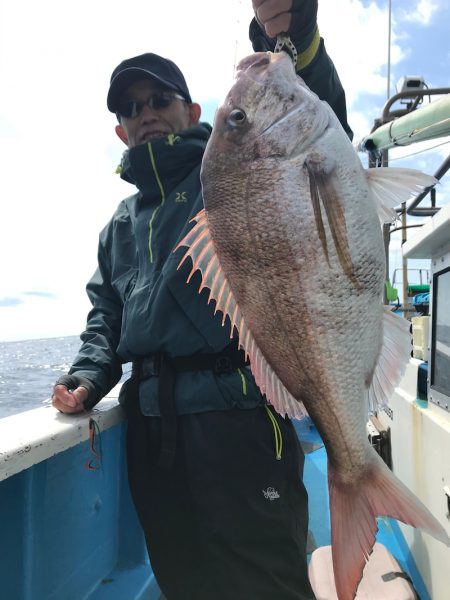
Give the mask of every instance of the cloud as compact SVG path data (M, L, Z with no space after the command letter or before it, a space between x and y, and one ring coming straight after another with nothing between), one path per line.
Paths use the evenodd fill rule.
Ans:
M4 298L0 298L0 307L13 307L21 305L24 301L19 298L10 297L6 297Z
M184 72L194 99L202 104L204 118L212 123L215 110L232 84L235 64L252 50L248 37L248 24L252 16L251 0L230 0L222 3L209 0L196 0L194 15L193 4L182 0L167 2L128 0L125 10L134 17L129 21L117 18L124 10L123 0L80 0L76 5L53 0L2 3L2 35L0 39L0 79L5 92L0 99L0 147L2 215L0 222L0 255L2 259L0 297L17 303L0 305L0 337L11 339L77 334L83 329L89 305L84 289L96 266L98 234L122 199L135 191L114 173L124 147L114 134L115 117L106 110L106 95L111 71L122 59L151 50L173 59ZM365 0L319 0L319 26L328 51L336 66L346 92L351 125L357 138L367 134L375 118L380 116L386 96L388 18L386 2ZM428 60L430 41L408 35L413 24L404 20L399 4L395 2L391 49L392 81L406 73L424 73L418 58L426 63L439 86L446 77L448 9L442 4L442 43L433 52L434 60ZM436 17L437 1L414 1L414 14L426 24ZM433 35L433 44L441 40Z
M10 138L14 138L17 134L17 128L7 118L0 115L0 138L6 139Z
M419 0L415 6L410 6L406 9L400 10L400 18L405 22L416 23L423 26L428 26L431 22L434 16L438 11L440 7L440 3L434 0Z
M40 291L25 291L23 295L40 297L42 298L53 299L57 298L56 294L50 292Z
M18 301L14 304L3 304L0 300L0 341L25 340L23 339L54 337L73 335L78 335L85 328L86 316L91 307L80 281L79 287L72 290L66 288L64 292L58 295L57 299L49 301L48 297L35 296L29 297L25 300L21 298L7 298Z
M345 90L349 108L354 109L358 101L367 94L378 95L386 92L386 77L388 53L388 13L387 6L378 6L376 2L367 3L357 0L336 0L325 2L319 2L319 26L329 53L336 66ZM397 32L393 29L391 43L391 61L393 65L403 59L404 49L397 42ZM343 35L342 28L335 25L340 22L345 23L346 30L351 32L351 35Z

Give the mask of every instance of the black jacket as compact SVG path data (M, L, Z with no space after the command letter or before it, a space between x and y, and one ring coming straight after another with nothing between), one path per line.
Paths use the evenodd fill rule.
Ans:
M186 281L190 268L188 259L182 269L176 270L184 250L171 251L193 225L188 222L203 208L200 179L201 160L211 129L206 123L187 131L132 148L124 153L121 176L138 187L138 192L121 203L110 222L100 234L97 270L86 288L93 307L88 317L86 330L81 337L83 343L70 371L88 379L94 384L100 398L104 395L121 379L121 364L162 351L172 357L219 352L230 343L229 327L222 327L220 314L214 315L213 306L207 304L208 290L198 294L200 279L198 272L188 286ZM263 401L249 369L245 367L228 374L215 375L212 371L179 373L176 381L175 396L178 414L241 407L254 407ZM351 137L351 133L346 120L345 95L333 65L318 34L315 20L303 29L300 53L310 61L300 72L308 86L332 106ZM157 395L158 378L151 377L140 385L141 409L148 415L159 415ZM250 35L255 50L273 49L273 41L262 34L257 23L253 22L250 28Z
M122 163L122 178L136 185L139 192L121 203L110 222L100 234L97 270L86 288L93 307L88 317L87 328L81 337L83 344L70 371L91 380L102 397L120 380L122 363L157 353L165 353L172 357L221 352L230 343L230 329L222 326L222 316L214 313L214 306L208 303L208 290L198 293L200 278L198 273L188 285L186 280L190 271L190 261L186 261L183 269L176 270L184 252L181 247L175 254L172 250L193 225L188 222L203 208L199 173L202 157L211 129L206 123L176 135L159 139L126 151ZM175 392L178 414L234 407L253 407L263 401L248 366L228 374L215 374L211 371L178 373ZM157 396L158 379L153 377L141 383L141 407L145 414L159 415Z

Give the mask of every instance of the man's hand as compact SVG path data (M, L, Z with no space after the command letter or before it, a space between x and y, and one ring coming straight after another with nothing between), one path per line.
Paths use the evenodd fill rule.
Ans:
M274 39L280 34L285 33L289 35L297 50L302 51L304 42L308 45L307 36L313 31L316 26L318 5L318 0L251 0L257 21L262 31L270 38Z
M80 386L73 391L69 391L66 386L58 384L54 386L52 398L52 405L61 412L68 414L81 412L85 410L84 405L84 400L86 400L88 396L88 392L85 387Z
M291 24L292 16L291 8L292 9L293 0L252 0L253 9L254 9L256 17L260 25L264 27L266 34L271 38L277 37L277 35L288 31Z
M60 377L53 388L52 401L52 405L61 412L68 414L78 413L86 410L86 403L88 403L90 408L96 403L97 395L95 387L93 383L85 378L72 373L72 375L64 375Z

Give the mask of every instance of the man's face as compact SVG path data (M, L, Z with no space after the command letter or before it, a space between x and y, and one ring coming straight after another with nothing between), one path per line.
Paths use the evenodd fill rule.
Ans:
M134 101L145 105L136 117L120 117L120 124L116 128L116 132L122 141L130 148L149 141L154 138L175 134L196 124L200 116L200 106L194 103L190 104L177 98L173 98L169 105L163 108L155 109L150 108L146 103L151 96L159 92L171 92L167 88L163 88L158 82L148 79L140 79L129 86L123 95L122 102Z

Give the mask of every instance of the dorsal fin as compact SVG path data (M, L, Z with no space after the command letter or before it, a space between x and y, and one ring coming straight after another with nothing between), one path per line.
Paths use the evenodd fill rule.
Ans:
M230 319L231 325L230 337L232 337L235 326L239 336L239 345L250 360L250 366L256 382L261 391L280 414L295 418L303 418L307 413L303 404L295 399L284 386L262 353L246 323L232 292L215 251L209 230L206 211L202 209L193 220L197 222L193 228L181 241L176 247L174 251L183 246L189 246L179 265L179 269L189 256L193 265L188 278L188 282L196 270L201 270L202 280L199 292L205 287L210 289L209 301L216 300L215 312L219 311L223 313L222 325L224 325L227 315Z

